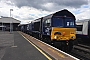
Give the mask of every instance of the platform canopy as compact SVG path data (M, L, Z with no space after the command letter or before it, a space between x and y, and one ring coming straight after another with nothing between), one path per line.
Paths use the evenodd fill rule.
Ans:
M0 23L19 23L22 22L18 20L11 17L3 17L1 18L0 19Z

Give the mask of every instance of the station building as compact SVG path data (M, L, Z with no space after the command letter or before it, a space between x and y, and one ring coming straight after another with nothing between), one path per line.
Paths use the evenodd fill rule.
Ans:
M18 25L19 25L21 21L18 20L11 17L4 17L0 18L0 30L5 31L10 31L10 29L14 31L16 31L18 29Z

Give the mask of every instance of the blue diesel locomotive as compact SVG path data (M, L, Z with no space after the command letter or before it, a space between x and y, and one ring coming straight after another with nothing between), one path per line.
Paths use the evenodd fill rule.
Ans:
M76 30L75 25L76 27L75 23L75 19L76 20L74 15L70 12L67 10L65 9L57 12L44 17L42 17L38 19L34 20L30 23L29 23L27 27L29 31L25 32L28 33L33 36L40 39L41 40L45 41L54 45L54 46L58 46L57 45L63 50L67 50L68 51L72 50L73 46L73 42L76 38ZM25 29L24 27L23 29Z

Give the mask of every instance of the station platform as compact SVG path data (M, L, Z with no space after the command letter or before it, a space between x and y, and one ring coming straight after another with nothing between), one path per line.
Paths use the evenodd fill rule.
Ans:
M6 49L6 51L2 59L0 60L46 60L48 59L44 56L35 48L27 41L17 32L13 32L14 36L14 46L12 46Z
M11 37L13 37L10 39L14 40L14 45L12 41L12 43L10 46L9 43L5 49L5 52L2 58L0 59L3 60L80 60L66 53L54 48L53 47L48 45L49 44L45 44L45 43L38 40L32 37L31 36L21 32L17 32L15 31L13 32ZM9 35L9 38L11 34L9 32L7 38ZM1 37L0 39L1 41ZM3 47L5 47L4 45Z

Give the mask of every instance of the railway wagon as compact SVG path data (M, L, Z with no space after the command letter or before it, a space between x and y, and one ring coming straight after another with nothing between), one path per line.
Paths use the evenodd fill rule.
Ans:
M18 26L18 30L24 32L24 33L28 33L29 30L28 27L29 24L21 24Z
M46 41L56 46L57 45L63 50L68 50L68 51L72 50L73 46L73 42L76 38L76 30L75 25L76 27L75 23L75 19L76 20L74 15L70 12L67 10L65 9L57 12L44 17L42 17L38 19L32 21L29 26L32 26L30 27L29 28L30 33L29 31L29 33L37 38L41 39L42 40Z
M85 42L83 43L87 42L85 43L90 43L90 19L86 19L82 20L77 20L76 23L76 29L77 27L76 35L79 42L81 43Z

